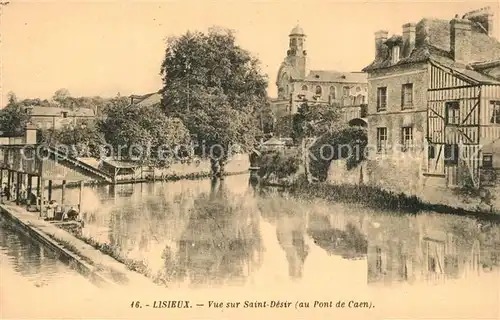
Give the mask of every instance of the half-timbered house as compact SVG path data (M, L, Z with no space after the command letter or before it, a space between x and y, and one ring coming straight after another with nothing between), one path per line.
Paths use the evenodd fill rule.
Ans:
M403 25L403 36L396 35L388 38L388 31L379 31L375 34L376 50L375 60L363 70L368 72L368 138L370 144L377 145L374 154L387 153L389 157L370 157L368 171L371 181L381 181L404 190L403 184L415 184L420 190L427 185L453 187L465 184L479 186L483 157L482 146L490 144L500 137L500 43L493 36L494 17L488 7L451 20L423 19L417 24L410 23ZM410 151L414 152L410 156L399 162L408 165L400 168L394 165L394 156ZM485 160L489 161L491 155L487 153Z

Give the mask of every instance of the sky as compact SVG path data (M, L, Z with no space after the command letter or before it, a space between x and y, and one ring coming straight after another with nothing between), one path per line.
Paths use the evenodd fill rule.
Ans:
M130 1L89 0L85 1L10 0L10 4L3 6L0 23L0 106L5 106L7 93L12 91L20 98L51 98L54 92L62 87L68 89L72 96L110 96L151 93L161 88L160 67L165 49L165 41L170 36L180 35L189 30L205 31L212 26L220 26L235 30L238 43L260 59L262 70L269 78L269 96L276 96L275 83L278 69L286 54L289 32L298 22L307 35L306 49L309 57L309 69L319 69L343 71L359 71L371 62L374 56L374 32L383 29L401 35L403 23L417 22L423 17L450 19L459 14L489 5L498 12L498 2L468 1L455 2L415 1L378 1L276 0L230 1L226 0ZM500 30L499 18L496 30Z

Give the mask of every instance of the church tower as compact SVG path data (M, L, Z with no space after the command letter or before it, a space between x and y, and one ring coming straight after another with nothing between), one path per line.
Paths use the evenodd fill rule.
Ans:
M306 54L305 46L306 36L302 28L298 25L290 31L289 40L289 48L287 52L287 56L286 60L295 70L298 77L302 78L302 79L306 77Z

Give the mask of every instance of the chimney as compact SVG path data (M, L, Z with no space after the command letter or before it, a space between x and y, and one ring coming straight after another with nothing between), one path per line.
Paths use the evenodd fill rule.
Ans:
M491 37L495 37L495 31L496 27L495 25L497 22L496 17L494 13L490 7L486 7L466 13L463 18L472 21L472 28L478 30L478 31L486 34Z
M36 144L37 144L37 128L31 123L27 123L25 130L25 144L31 145Z
M471 21L467 19L461 19L457 16L450 21L450 47L453 58L455 62L466 64L470 61L471 47L470 41L471 33Z
M403 30L403 45L402 58L405 58L409 56L414 48L415 48L416 38L416 24L414 23L407 23L402 26Z
M384 42L387 40L388 36L388 31L384 30L380 30L380 31L375 32L375 59L382 58L383 58L384 52Z

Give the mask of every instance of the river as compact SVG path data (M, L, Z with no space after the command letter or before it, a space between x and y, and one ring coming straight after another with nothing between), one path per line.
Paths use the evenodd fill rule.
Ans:
M84 235L119 248L124 257L144 261L166 288L184 292L213 290L251 292L307 294L316 297L360 295L381 299L377 312L391 312L391 316L403 316L410 312L412 317L466 317L494 317L498 316L500 247L500 226L461 217L423 212L418 215L410 215L326 202L320 199L309 201L294 198L277 190L256 190L248 185L248 175L229 176L223 183L213 185L210 180L166 182L86 188L83 193ZM41 275L34 283L51 284L51 267L39 268ZM67 201L77 203L79 194L77 189L68 189L66 197ZM60 190L54 190L53 199L60 200ZM73 279L70 271L64 269L66 280ZM38 264L25 257L27 265ZM430 310L428 299L435 299ZM31 276L18 275L33 282Z

